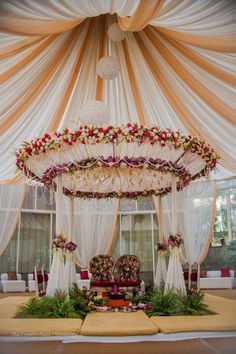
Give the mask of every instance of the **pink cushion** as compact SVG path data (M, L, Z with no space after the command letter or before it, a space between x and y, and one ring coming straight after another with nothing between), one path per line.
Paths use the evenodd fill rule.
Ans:
M221 268L221 277L230 277L230 268Z
M82 280L89 279L89 277L88 270L81 270L80 275L80 277Z

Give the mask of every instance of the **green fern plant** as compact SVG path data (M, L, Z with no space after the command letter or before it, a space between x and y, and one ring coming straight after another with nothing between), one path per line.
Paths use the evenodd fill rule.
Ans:
M147 306L146 307L146 313L150 316L168 316L176 314L178 312L179 294L171 290L165 291L167 292L153 290L152 294L150 294L150 299Z
M16 314L16 318L81 318L81 320L85 316L83 311L79 311L75 308L73 303L66 292L59 289L60 290L56 290L53 296L46 296L39 298L34 298L30 299L27 303L21 306L20 307Z
M187 291L187 295L180 298L181 306L181 314L186 315L204 315L212 313L207 309L207 305L204 302L204 292L202 292L199 288L198 290L194 289L191 289Z

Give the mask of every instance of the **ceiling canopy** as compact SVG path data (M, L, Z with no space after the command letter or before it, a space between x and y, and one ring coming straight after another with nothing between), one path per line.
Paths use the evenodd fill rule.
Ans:
M2 0L0 4L0 99L0 183L18 183L21 178L14 165L14 152L24 140L29 140L41 134L79 125L81 108L90 100L103 101L108 109L108 123L115 125L127 124L128 122L146 125L157 125L164 129L181 130L186 134L193 134L204 138L217 152L221 157L220 164L230 172L236 174L236 102L235 98L236 70L235 60L236 44L236 9L234 1L150 0L120 0L72 1L52 0L47 2ZM102 80L96 73L96 62L104 56L111 56L118 59L121 71L114 80ZM120 27L125 33L125 39L119 42L112 41L107 33L110 25L117 21Z

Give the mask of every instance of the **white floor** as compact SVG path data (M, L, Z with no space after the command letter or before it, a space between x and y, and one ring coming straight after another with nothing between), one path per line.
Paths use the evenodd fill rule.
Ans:
M156 341L178 341L190 339L207 338L217 338L236 337L236 332L187 332L183 333L178 333L168 334L158 333L153 335L139 336L112 337L90 336L80 336L82 335L74 336L56 336L32 337L28 336L16 337L0 337L0 342L13 342L44 341L57 341L59 340L66 344L67 343L85 342L108 343L119 343L140 342L147 341L145 342Z

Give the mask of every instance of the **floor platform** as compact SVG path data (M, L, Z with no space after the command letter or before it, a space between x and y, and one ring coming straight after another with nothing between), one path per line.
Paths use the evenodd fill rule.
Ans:
M206 316L184 316L156 317L148 318L143 311L128 313L113 312L111 313L92 313L87 316L84 322L78 319L19 319L13 318L19 305L26 302L29 297L15 296L11 296L0 299L0 336L84 336L88 336L103 337L152 335L159 332L164 333L183 333L192 332L196 333L205 332L236 332L236 301L209 294L206 294L205 301L210 309L217 314Z

